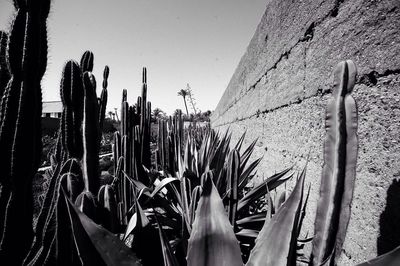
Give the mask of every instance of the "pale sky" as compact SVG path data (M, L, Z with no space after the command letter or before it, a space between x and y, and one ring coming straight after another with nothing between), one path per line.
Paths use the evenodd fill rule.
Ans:
M189 83L196 99L198 108L203 111L214 110L249 43L264 12L267 0L63 0L52 1L52 6L48 21L48 38L49 46L47 71L42 81L43 101L59 100L59 86L64 63L71 59L78 61L85 50L91 50L94 54L94 71L97 81L97 90L100 95L103 68L106 64L110 66L108 110L119 109L123 88L128 89L128 100L132 105L140 94L141 88L141 72L143 65L148 69L148 98L152 103L152 108L158 107L170 114L177 108L184 109L182 98L177 96L177 92ZM8 31L12 20L13 12L12 0L0 0L0 29Z

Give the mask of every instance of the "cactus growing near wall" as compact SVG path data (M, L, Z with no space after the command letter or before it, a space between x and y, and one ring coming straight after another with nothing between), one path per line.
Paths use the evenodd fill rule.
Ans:
M356 102L350 94L355 84L357 71L355 65L350 59L339 63L334 73L334 83L333 87L332 98L327 106L326 117L326 135L324 147L324 163L321 182L320 195L315 223L315 236L313 240L313 246L312 255L313 265L320 265L324 263L331 265L335 263L340 256L350 216L350 210L354 187L356 168L357 152L358 148L357 141L357 111Z
M41 98L41 79L46 69L47 59L47 36L46 22L50 7L50 0L32 1L15 0L14 4L17 10L16 16L13 23L9 39L8 53L11 79L6 88L4 94L1 115L2 119L0 129L0 160L2 164L0 207L0 215L1 219L0 226L0 261L11 261L8 256L12 256L12 260L19 264L31 244L33 234L32 229L32 199L31 184L40 162L41 144L41 129L40 124L42 103ZM15 235L24 235L25 241L20 241Z

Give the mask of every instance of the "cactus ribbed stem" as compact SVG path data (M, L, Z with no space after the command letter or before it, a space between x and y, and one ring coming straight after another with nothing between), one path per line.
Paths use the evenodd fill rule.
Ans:
M80 66L83 74L84 73L88 71L91 72L93 71L94 54L93 56L93 53L91 51L86 51L83 55L80 62Z
M312 265L320 265L326 263L326 265L334 265L340 256L350 216L350 212L356 173L356 164L358 148L357 131L357 109L356 102L350 94L355 84L357 72L356 66L351 59L338 64L335 71L332 97L327 106L326 113L326 136L324 146L324 164L322 172L320 191L320 195L315 222L315 235L313 239L312 260Z
M99 120L100 138L99 138L101 141L101 136L103 128L104 120L105 118L106 110L108 95L107 89L108 85L109 67L107 66L106 65L103 74L103 81L102 86L103 88L101 94L99 108Z
M8 67L7 58L7 50L8 36L6 32L0 31L0 124L2 120L2 115L4 111L3 108L2 98L7 85L11 77L10 71Z
M63 146L64 150L67 151L69 156L74 158L81 159L83 151L81 129L83 110L83 87L81 71L77 62L71 60L67 62L64 68L60 89L60 93L63 105L63 115L61 123L61 130Z
M11 79L8 83L4 93L3 103L4 111L1 115L2 119L0 127L0 160L2 164L2 174L0 180L2 191L0 198L0 215L2 222L0 222L0 261L12 261L19 264L29 249L33 235L32 228L32 209L31 188L32 180L40 163L41 145L41 114L42 108L40 83L46 68L47 60L47 41L46 22L50 7L50 0L32 1L14 1L17 11L15 19L10 33L8 51ZM20 242L16 235L23 235L26 240Z
M83 150L82 167L85 186L85 190L93 193L97 193L100 186L99 173L99 161L98 154L99 150L98 143L99 134L98 121L98 105L96 93L96 83L93 75L89 72L85 72L83 77L84 83L84 111L82 127L83 139Z

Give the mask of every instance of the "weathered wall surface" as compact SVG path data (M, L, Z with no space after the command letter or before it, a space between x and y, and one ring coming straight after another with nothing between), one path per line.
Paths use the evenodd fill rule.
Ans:
M259 171L259 176L267 175L296 163L300 166L304 165L306 155L310 151L311 157L307 173L307 181L311 183L311 193L304 231L312 232L322 166L322 148L324 133L325 104L330 95L333 69L340 60L351 59L357 64L359 76L353 95L358 104L359 118L359 151L356 182L351 217L340 265L349 265L374 257L400 243L400 184L396 181L400 176L400 1L348 0L306 0L302 1L276 0L267 2L266 11L252 39L212 117L212 126L218 130L231 129L235 140L247 129L246 143L260 136L254 158L264 155Z

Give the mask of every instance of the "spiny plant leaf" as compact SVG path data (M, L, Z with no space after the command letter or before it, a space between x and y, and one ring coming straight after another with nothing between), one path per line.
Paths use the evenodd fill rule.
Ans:
M240 161L239 152L236 150L232 150L229 155L228 162L227 175L228 189L229 191L227 196L228 202L228 217L232 225L235 225L237 208L238 203L238 187L239 171Z
M272 265L277 266L296 265L297 230L302 205L304 184L306 168L305 167L293 191L288 199L281 207L276 214L272 217L270 221L265 223L256 241L256 245L251 252L247 265L249 266L258 265Z
M157 221L159 234L161 245L164 262L164 266L179 266L179 264L175 256L172 251L172 249L164 232L160 224L157 219Z
M77 244L79 247L79 239L86 234L106 265L141 265L139 259L133 254L131 250L113 234L95 223L83 213L79 211L77 207L68 199L64 192L64 198L67 202L71 214L70 218L74 229L74 235L76 238ZM84 228L84 231L75 231L80 228Z
M283 183L287 180L292 177L293 174L288 175L287 179L282 177L284 177L291 171L292 167L289 167L281 172L274 175L270 177L249 192L239 201L237 210L238 212L242 209L261 197L266 195L268 190L272 190L274 189Z
M157 184L150 196L152 198L158 193L166 186L172 182L180 180L178 178L172 177L168 177L161 180L161 182Z
M197 209L192 231L190 236L187 257L188 265L195 266L220 266L224 265L228 266L243 265L241 258L240 248L223 206L222 201L217 190L214 185L212 180L209 175L206 175L202 194Z
M136 212L134 213L129 221L126 231L124 235L124 240L126 240L128 236L132 233L135 228L142 228L146 227L149 223L149 221L142 208L137 200L137 198L138 197L134 196L134 201L136 209Z

